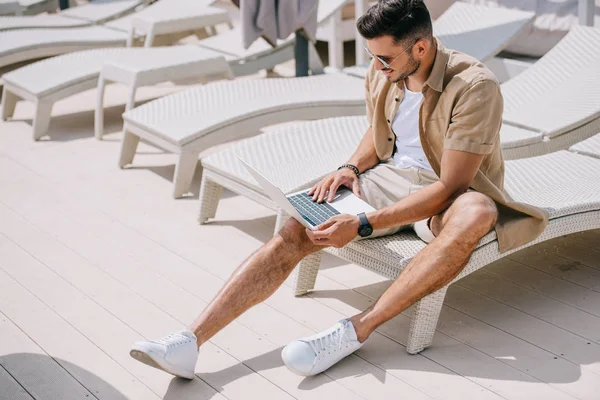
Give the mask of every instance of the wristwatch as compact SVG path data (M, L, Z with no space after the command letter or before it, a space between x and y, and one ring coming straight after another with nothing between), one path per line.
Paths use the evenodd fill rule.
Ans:
M367 237L369 236L373 233L373 229L367 218L365 212L358 214L359 219L359 223L358 234L361 237Z

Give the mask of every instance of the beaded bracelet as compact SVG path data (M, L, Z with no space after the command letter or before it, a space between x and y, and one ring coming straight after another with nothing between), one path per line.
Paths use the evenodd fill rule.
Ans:
M356 175L358 178L360 174L360 173L357 167L351 164L345 164L341 166L337 169L339 170L343 168L348 168L352 170Z

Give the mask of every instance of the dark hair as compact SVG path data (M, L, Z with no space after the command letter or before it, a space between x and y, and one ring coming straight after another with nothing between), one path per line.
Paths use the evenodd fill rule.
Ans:
M415 41L421 38L432 38L432 24L430 14L423 0L379 0L376 4L369 8L367 12L357 20L357 28L360 34L366 39L371 39L385 35L389 35L393 37L395 42L408 41Z

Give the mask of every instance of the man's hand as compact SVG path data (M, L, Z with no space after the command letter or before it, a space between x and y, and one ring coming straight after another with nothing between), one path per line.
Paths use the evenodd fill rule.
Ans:
M313 196L312 200L321 203L324 201L327 195L327 202L331 202L335 197L335 195L339 187L343 185L352 190L356 196L360 197L360 191L359 180L355 173L350 168L343 168L332 173L325 177L308 191L308 195Z
M341 248L351 241L357 236L358 230L360 224L358 216L346 214L341 214L333 217L324 223L320 225L313 231L307 229L306 233L309 238L315 245L329 246L337 248Z

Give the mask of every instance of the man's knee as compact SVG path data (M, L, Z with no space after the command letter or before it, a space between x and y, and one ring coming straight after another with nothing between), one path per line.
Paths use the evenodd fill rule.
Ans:
M459 223L464 225L474 232L479 232L482 237L484 235L494 227L497 221L498 213L497 207L494 201L486 195L476 192L467 192L460 196L455 200L450 208L449 218L454 220Z
M295 250L305 252L309 252L315 246L306 234L304 226L293 218L290 218L283 227L278 233L284 243L288 245Z

